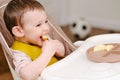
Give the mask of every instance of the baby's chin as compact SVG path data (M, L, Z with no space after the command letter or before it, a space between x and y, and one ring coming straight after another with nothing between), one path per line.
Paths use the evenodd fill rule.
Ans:
M47 36L40 36L39 40L37 42L33 43L33 44L37 46L42 47L44 42L49 39L48 38Z
M41 41L43 40L39 41L36 45L40 47L44 46L43 45L43 41Z
M43 41L41 40L37 40L36 42L32 42L29 44L40 47L43 45Z

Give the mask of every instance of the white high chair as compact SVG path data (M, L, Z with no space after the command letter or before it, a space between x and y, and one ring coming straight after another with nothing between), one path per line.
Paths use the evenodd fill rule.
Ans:
M41 77L42 80L120 80L120 62L112 63L99 63L88 60L87 56L86 58L86 53L88 49L96 45L103 44L115 43L119 43L120 45L120 34L105 34L103 35L99 35L89 38L86 40L84 42L80 47L71 54L69 55L65 58L55 64L52 65L48 67L42 72Z

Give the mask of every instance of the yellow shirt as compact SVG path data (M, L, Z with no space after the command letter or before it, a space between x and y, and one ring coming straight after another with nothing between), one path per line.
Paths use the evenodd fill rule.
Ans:
M41 48L37 46L26 44L18 41L14 41L14 42L11 48L15 50L19 50L23 52L29 56L32 60L35 60L39 55L40 57L40 55L42 52L42 48ZM48 65L50 65L58 61L59 60L54 57L52 57L52 58Z

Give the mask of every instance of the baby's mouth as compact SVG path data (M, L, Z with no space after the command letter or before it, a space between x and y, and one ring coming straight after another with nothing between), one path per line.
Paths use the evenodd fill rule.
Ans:
M40 39L43 41L48 40L48 37L46 35L42 35L41 37L40 35Z

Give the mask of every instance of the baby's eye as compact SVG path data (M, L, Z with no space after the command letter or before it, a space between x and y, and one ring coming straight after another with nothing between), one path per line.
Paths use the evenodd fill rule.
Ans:
M37 27L41 26L41 22L40 24L37 24L36 27Z
M48 20L46 20L45 23L48 23Z

